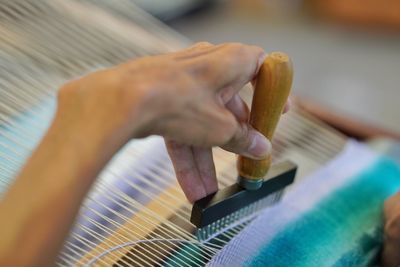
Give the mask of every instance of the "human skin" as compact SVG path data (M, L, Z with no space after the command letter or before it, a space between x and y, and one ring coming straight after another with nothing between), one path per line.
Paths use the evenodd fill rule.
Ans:
M400 266L400 191L398 193L389 198L385 203L384 208L385 225L384 230L384 243L381 256L381 266L386 267L396 267Z
M84 198L99 173L115 153L132 138L141 138L151 135L159 135L165 138L168 151L174 165L178 181L188 199L192 202L217 190L217 183L211 150L212 146L219 146L229 151L256 159L262 159L270 154L271 146L267 139L248 125L248 108L238 95L238 91L246 84L256 78L258 70L265 57L264 51L259 47L236 44L213 45L206 43L201 43L187 49L174 53L137 59L112 68L99 71L69 82L59 89L57 111L48 132L16 178L15 182L6 193L0 204L0 266L52 266Z
M217 190L217 185L211 151L212 146L221 146L229 151L260 159L266 157L271 147L269 141L246 124L248 109L237 93L245 84L254 79L265 56L262 48L238 44L213 45L206 43L201 43L185 50L174 53L137 59L112 68L99 71L69 82L59 90L57 110L49 130L1 201L0 214L0 266L52 266L74 219L82 201L98 174L115 153L132 138L140 138L152 135L160 135L164 137L176 170L178 180L189 200L193 201Z

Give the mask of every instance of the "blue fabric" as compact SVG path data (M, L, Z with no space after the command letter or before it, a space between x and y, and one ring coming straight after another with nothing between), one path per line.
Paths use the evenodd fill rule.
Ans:
M361 144L351 143L341 155L326 166L312 175L290 192L279 204L267 209L241 233L229 243L225 247L208 265L213 266L335 266L366 266L374 264L382 241L382 207L385 199L400 189L400 167L393 161L378 155L369 150Z

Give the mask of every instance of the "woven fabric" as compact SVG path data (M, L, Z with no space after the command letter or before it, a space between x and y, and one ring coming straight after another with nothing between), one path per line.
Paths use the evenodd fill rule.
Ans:
M266 210L227 245L209 262L208 266L316 266L367 266L373 264L379 251L382 238L382 211L384 200L400 189L400 167L393 161L373 152L363 145L355 142L350 142L339 156L325 166L308 177L300 184L287 194L280 203Z

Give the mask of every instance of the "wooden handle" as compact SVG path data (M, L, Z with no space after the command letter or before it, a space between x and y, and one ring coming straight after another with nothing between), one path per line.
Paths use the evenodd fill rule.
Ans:
M291 60L286 54L278 52L273 52L267 56L259 71L253 97L250 118L250 124L270 140L271 140L276 127L283 110L291 89L293 73ZM271 164L271 156L263 160L255 160L240 156L237 163L239 175L243 178L247 179L256 180L262 179L266 174Z

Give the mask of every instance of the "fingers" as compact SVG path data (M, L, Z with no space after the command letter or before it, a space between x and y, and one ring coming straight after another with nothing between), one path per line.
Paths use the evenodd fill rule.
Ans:
M239 123L238 127L235 133L229 142L221 147L226 150L252 158L257 159L261 159L267 157L271 151L271 145L269 141L260 133L253 129L248 124L249 114L249 110L246 103L242 100L238 94L235 94L232 98L226 105L227 109L234 115Z
M192 147L195 162L206 192L206 195L216 192L218 189L218 185L216 175L215 167L213 159L212 150L211 148L206 148Z
M239 122L246 122L247 124L249 117L249 109L247 105L241 98L238 94L235 94L225 105L228 110L234 115Z
M198 53L196 57L192 57L187 62L187 67L188 71L198 78L199 83L202 83L213 90L217 91L230 86L237 92L245 84L253 79L264 59L265 55L263 50L259 47L246 45L235 43L230 43L216 46L200 45L201 48L207 47L207 49L197 49L203 51Z
M193 58L197 56L203 55L209 53L210 53L216 49L216 46L208 42L199 42L180 52L176 53L175 59L179 60Z
M264 51L260 47L237 44L228 44L224 46L224 49L215 51L217 61L214 67L217 77L217 79L213 81L218 88L222 89L226 86L233 86L236 92L255 77L265 57Z
M193 152L190 146L180 144L174 141L166 140L166 146L174 167L178 182L182 189L187 199L191 202L193 202L205 196L206 196L206 191L197 168L193 154Z
M237 93L243 86L254 78L264 60L265 55L262 49L258 47L239 44L227 44L216 46L206 43L201 43L185 50L171 55L179 64L180 68L191 77L194 83L207 90L203 98L202 105L189 105L194 110L188 109L187 114L179 119L168 121L170 128L179 129L181 121L192 117L197 120L190 128L186 127L180 132L175 131L169 136L167 131L162 135L199 147L194 147L180 144L173 141L166 141L168 152L173 163L177 178L188 200L192 202L216 191L217 187L217 182L211 147L223 145L225 149L251 158L260 159L267 157L271 149L271 144L263 135L248 126L249 109ZM202 114L201 118L198 114Z
M272 146L269 140L263 135L249 126L249 125L245 123L241 123L237 129L231 140L226 144L222 146L222 148L231 152L255 159L264 159L270 154L272 150Z
M192 203L197 200L217 191L218 187L211 148L195 148L169 140L165 142L176 173L177 179L187 199Z

